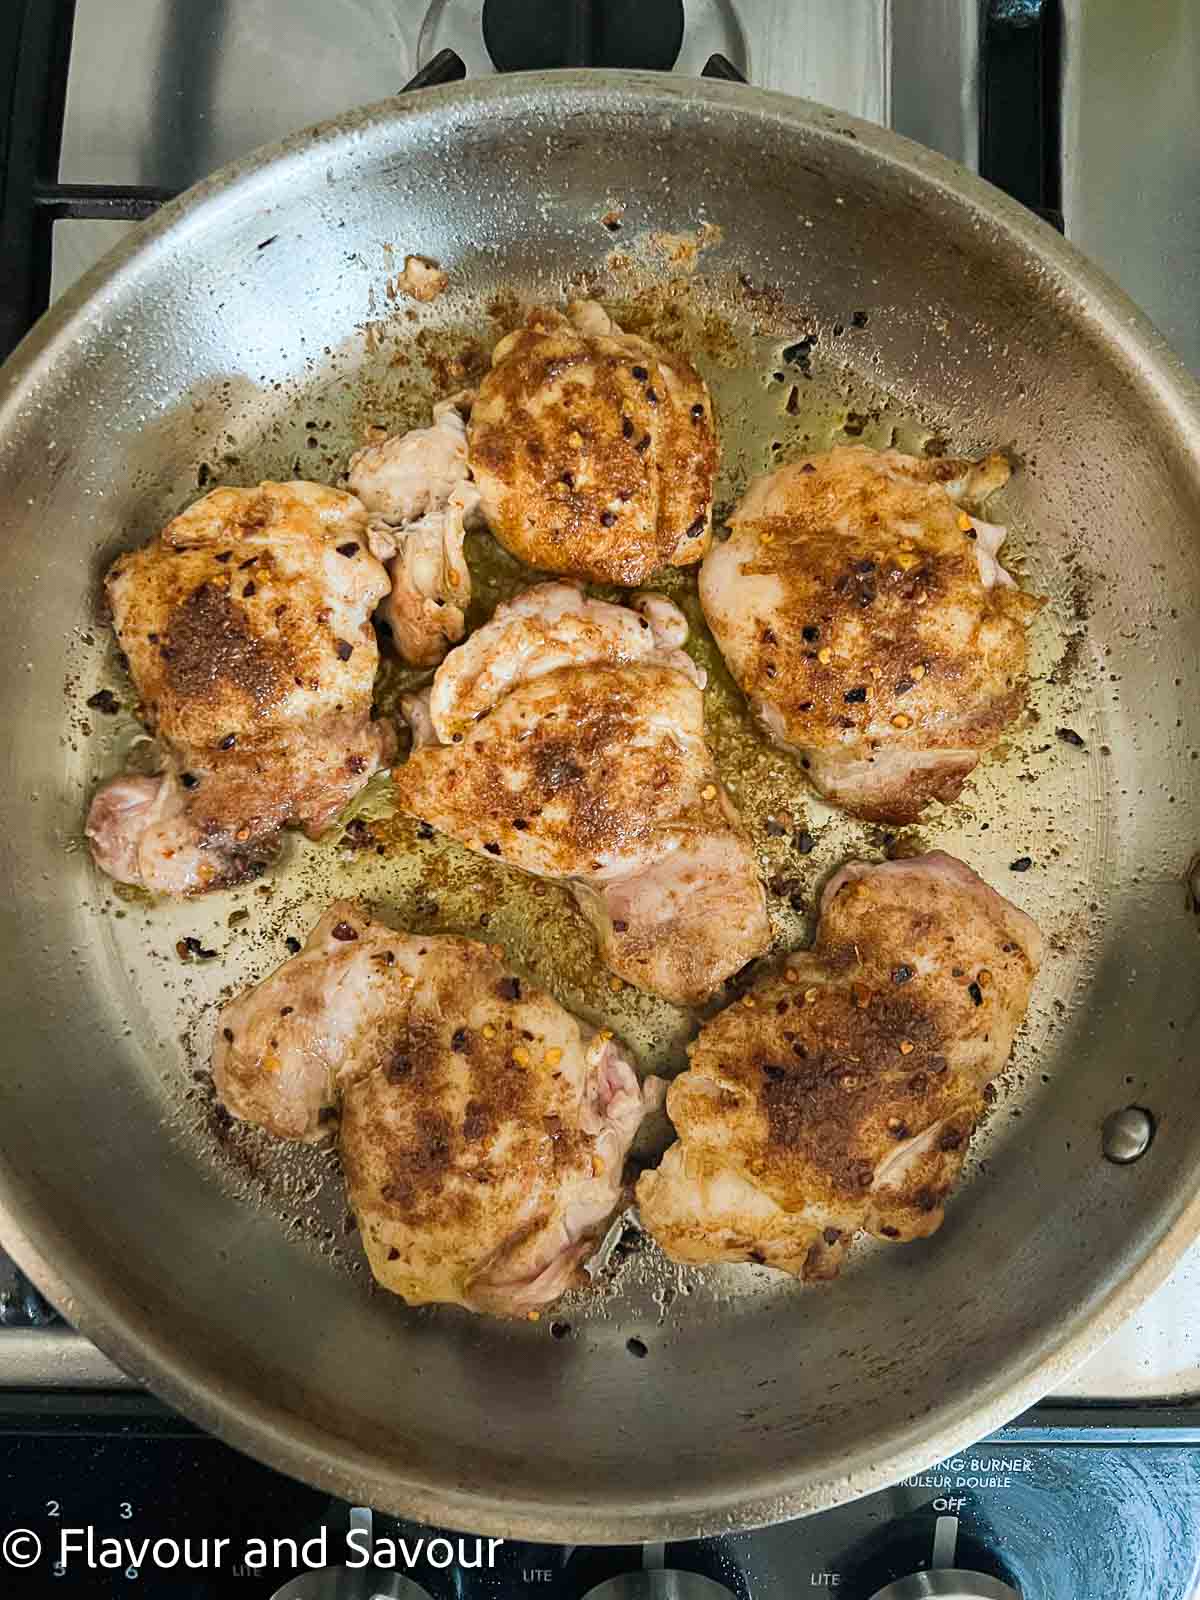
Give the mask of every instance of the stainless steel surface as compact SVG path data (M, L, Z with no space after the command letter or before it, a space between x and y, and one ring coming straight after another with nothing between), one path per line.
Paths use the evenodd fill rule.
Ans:
M1020 1594L1008 1585L987 1575L958 1571L943 1570L920 1573L897 1581L876 1594L872 1600L1021 1600Z
M7 1329L0 1331L0 1389L88 1389L107 1390L138 1386L136 1381L116 1366L89 1341L72 1330L56 1326L42 1329Z
M449 43L462 54L472 78L492 72L481 33L482 0L211 0L202 5L180 5L171 0L79 0L63 145L62 176L72 181L147 183L183 188L227 162L319 120L392 93L439 48ZM686 0L687 29L677 71L698 74L712 48L723 49L759 85L809 97L880 123L889 120L889 0L844 0L834 9L824 0ZM67 222L55 226L54 287L58 295L132 230L128 224ZM930 59L953 66L940 28L927 28L921 6L903 29L922 86L916 98L948 104L961 96L957 81L931 83Z
M1200 371L1200 187L1195 179L1200 160L1200 10L1192 0L1155 0L1151 4L1130 5L1124 0L1064 0L1066 42L1063 77L1063 192L1068 236L1109 271L1148 314L1194 371Z
M981 5L974 0L923 0L915 6L904 0L894 0L889 8L888 53L889 113L886 119L894 130L977 170L979 153L979 29Z
M1193 1245L1161 1288L1132 1315L1089 1361L1056 1388L1056 1396L1067 1400L1188 1401L1200 1395L1200 1319L1196 1316L1200 1300L1200 1250Z
M1155 1127L1152 1117L1142 1107L1130 1106L1113 1113L1106 1119L1102 1129L1102 1147L1105 1158L1120 1165L1138 1161L1148 1150L1153 1139Z
M1051 1388L1143 1299L1196 1231L1200 1117L1192 1092L1197 941L1180 882L1200 835L1197 597L1200 592L1200 409L1194 387L1130 305L1044 227L958 170L878 129L779 97L676 78L564 74L477 84L375 109L205 185L55 310L6 371L0 418L0 505L4 505L0 834L7 1069L0 1081L0 1234L59 1305L121 1363L206 1427L341 1496L442 1524L567 1542L676 1537L798 1515L909 1474L985 1433ZM194 495L200 460L241 481L290 469L311 417L328 422L331 459L376 415L402 415L436 378L391 364L413 349L413 328L386 298L396 250L420 249L449 267L453 290L427 312L428 340L492 337L484 306L498 290L556 299L581 272L613 299L633 292L599 221L617 195L626 204L622 253L660 283L666 269L651 236L719 226L683 291L689 311L678 325L713 381L727 437L726 490L799 430L766 373L799 328L823 331L802 425L870 411L868 438L937 430L963 448L1005 442L1024 465L1003 504L1033 586L1053 600L1037 629L1035 705L1039 715L930 833L1038 914L1051 946L1027 1036L945 1229L926 1245L865 1254L834 1290L806 1292L757 1272L663 1273L648 1259L572 1316L573 1338L446 1313L409 1313L337 1267L314 1219L336 1191L326 1166L250 1144L217 1151L189 1093L181 1027L201 1045L217 992L279 959L283 928L312 919L310 891L348 885L395 909L408 893L402 867L361 868L298 844L248 935L226 925L257 891L173 909L122 903L97 882L76 842L88 786L118 759L112 736L84 732L83 699L113 672L91 609L102 565ZM1133 1096L1163 1112L1148 1159L1118 1168L1098 1152L1102 1118ZM183 927L220 940L221 962L184 969L172 953ZM861 829L821 816L829 855L869 847ZM1068 718L1087 741L1082 754L1044 736ZM870 312L852 343L830 332L852 308ZM1010 880L1006 865L1033 841L1037 870ZM624 1340L636 1329L651 1353L631 1361Z
M660 1570L635 1572L608 1580L588 1592L584 1600L732 1600L731 1592L727 1587L704 1575L683 1571Z

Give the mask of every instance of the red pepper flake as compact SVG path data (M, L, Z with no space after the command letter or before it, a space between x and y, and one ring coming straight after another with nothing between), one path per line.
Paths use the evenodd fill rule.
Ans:
M181 960L188 961L194 958L206 960L213 959L218 955L216 950L203 947L202 942L196 936L186 936L175 944L175 950Z
M359 937L357 930L349 923L345 921L340 921L330 930L333 938L342 942L356 941Z
M335 642L335 652L340 660L344 662L349 660L353 652L353 646L347 641L343 639L337 639Z
M347 558L355 556L358 552L360 547L357 542L352 541L341 544L336 547L338 553Z
M485 851L498 857L501 853L501 848L498 842L486 842L483 847Z

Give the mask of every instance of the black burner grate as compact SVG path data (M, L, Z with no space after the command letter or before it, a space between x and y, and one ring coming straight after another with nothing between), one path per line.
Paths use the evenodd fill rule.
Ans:
M484 0L482 15L483 38L492 61L500 71L551 69L560 66L669 70L677 59L683 41L685 24L683 0Z

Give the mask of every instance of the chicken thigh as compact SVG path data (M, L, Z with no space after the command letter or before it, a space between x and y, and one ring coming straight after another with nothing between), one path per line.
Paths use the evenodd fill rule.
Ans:
M709 545L717 443L707 386L686 359L621 330L595 302L575 302L565 315L541 308L497 346L470 418L469 457L486 521L497 539L518 558L545 571L634 586L662 568L699 562Z
M466 939L397 933L343 901L329 907L301 952L222 1010L212 1060L216 1091L229 1111L284 1138L314 1141L337 1133L349 1197L372 1271L382 1285L412 1303L447 1302L502 1315L526 1315L561 1295L595 1247L619 1203L624 1159L645 1112L656 1099L657 1079L642 1089L626 1055L608 1032L593 1033L542 991L509 973L494 948Z
M382 440L357 451L349 461L348 484L370 514L368 540L373 554L387 566L392 588L379 609L402 659L412 666L434 666L464 633L466 609L471 597L470 573L463 554L464 537L478 506L478 493L468 474L465 421L474 396L467 392L435 405L433 425Z
M391 754L395 738L389 726L369 720L378 649L369 616L388 586L385 571L366 546L366 515L356 498L313 483L266 483L255 489L216 489L172 521L153 542L116 560L105 581L114 626L140 698L139 714L168 751L166 769L156 777L125 775L102 787L91 804L86 830L97 865L118 880L165 893L184 894L231 884L261 868L285 823L297 823L317 837Z
M860 1229L887 1240L907 1241L936 1231L981 1110L985 1085L1003 1069L1028 1003L1043 944L1036 925L959 861L941 852L875 865L852 863L834 875L823 893L816 943L704 1026L691 1050L689 1068L669 1087L668 1108L678 1135L658 1169L640 1177L637 1193L642 1221L670 1257L685 1262L756 1261L805 1277L835 1277L852 1236Z
M996 556L1006 532L960 508L981 501L1007 481L1010 468L999 454L981 460L927 459L853 445L801 460L754 482L730 520L733 535L707 555L699 580L703 610L727 664L770 736L798 755L813 784L829 801L866 820L911 823L931 801L954 801L977 762L1022 710L1025 695L1026 627L1043 602L1019 590Z
M638 987L680 1002L696 1002L769 944L769 926L754 854L704 741L702 675L681 648L687 629L682 613L662 596L642 599L639 610L586 599L573 585L545 584L526 591L445 658L429 690L408 707L417 747L394 776L400 807L475 850L536 875L566 881L597 933L603 958L613 971Z

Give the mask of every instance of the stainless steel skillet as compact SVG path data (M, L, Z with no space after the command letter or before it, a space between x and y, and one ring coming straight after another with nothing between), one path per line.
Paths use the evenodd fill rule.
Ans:
M166 1400L239 1446L347 1497L444 1525L563 1542L678 1537L799 1515L907 1474L987 1431L1048 1390L1148 1293L1199 1229L1200 938L1182 881L1200 834L1200 398L1133 306L1047 229L968 174L888 133L777 95L669 77L566 73L500 79L390 102L291 140L193 189L91 275L37 327L0 375L0 699L6 736L0 756L0 1237L74 1322ZM926 1245L864 1255L833 1289L807 1292L753 1271L677 1275L642 1252L615 1269L615 1287L564 1312L571 1333L408 1310L369 1292L342 1225L329 1159L278 1151L222 1125L204 1099L204 1021L221 990L271 966L334 888L369 894L386 914L459 925L488 900L494 935L584 1011L606 1005L581 942L557 910L396 841L384 858L298 846L268 887L174 909L121 900L95 878L78 839L89 786L123 759L134 725L86 708L95 688L122 685L95 611L98 577L116 549L146 537L206 482L334 473L365 424L402 422L468 370L520 301L592 289L691 349L714 384L726 439L726 494L770 458L836 436L1008 446L1023 464L1003 502L1031 584L1053 600L1037 644L1033 719L925 837L963 856L1039 918L1053 948L1026 1036L943 1232ZM754 820L785 797L819 842L795 870L808 890L846 853L879 853L881 840L808 805L780 759L747 755L717 681L712 711L741 801ZM1101 1123L1127 1103L1150 1108L1158 1133L1143 1161L1121 1168L1101 1158ZM611 1013L648 1061L672 1059L687 1021L631 1000ZM453 287L428 309L393 297L405 252L438 258ZM182 963L175 944L188 935L218 957Z

